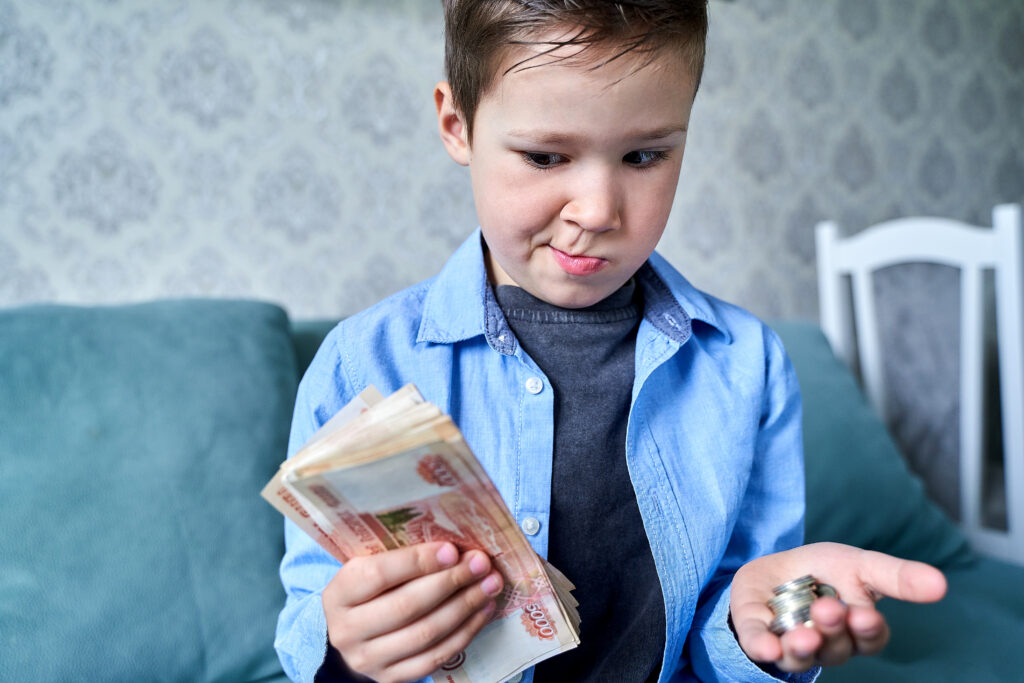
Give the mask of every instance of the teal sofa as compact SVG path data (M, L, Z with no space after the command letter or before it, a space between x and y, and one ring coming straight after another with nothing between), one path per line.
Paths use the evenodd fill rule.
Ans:
M283 546L281 516L259 497L259 490L284 457L294 394L300 376L332 322L294 322L276 305L250 301L186 300L111 307L29 306L0 313L0 681L270 681L283 679L272 645L276 616L284 597L276 573ZM852 377L832 355L820 331L811 323L775 323L793 359L804 391L808 497L807 540L836 540L931 562L946 570L951 590L943 603L927 606L881 602L895 630L890 647L880 657L862 658L824 674L825 681L1018 681L1024 630L1024 569L973 555L954 525L926 498L919 482L909 475L883 427L867 407Z

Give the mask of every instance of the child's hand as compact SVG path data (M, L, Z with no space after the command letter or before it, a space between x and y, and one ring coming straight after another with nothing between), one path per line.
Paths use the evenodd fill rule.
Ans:
M492 570L489 557L481 551L468 551L460 556L455 546L447 542L431 542L403 548L372 556L354 558L344 565L324 589L322 596L329 640L350 670L383 682L412 681L428 675L467 646L480 629L487 623L495 607L494 597L500 593L503 584L501 574Z
M752 560L739 569L734 577L731 595L731 616L741 648L754 661L775 663L781 670L789 672L806 671L817 662L824 666L841 664L854 654L874 654L881 650L889 640L889 628L882 614L874 608L875 602L885 596L913 602L933 602L942 598L946 590L946 579L939 570L929 565L837 543L816 543ZM836 589L842 601L828 597L819 598L810 606L814 627L798 626L779 637L768 629L774 615L767 604L776 586L808 574Z

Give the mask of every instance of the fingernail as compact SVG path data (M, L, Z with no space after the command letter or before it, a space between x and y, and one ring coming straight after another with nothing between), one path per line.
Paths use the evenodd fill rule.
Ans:
M496 603L492 600L487 603L483 608L482 611L485 615L489 615L494 612L496 607Z
M446 543L437 551L437 561L443 566L450 566L456 563L458 556L458 552L454 546Z
M489 595L495 595L501 590L501 582L497 576L492 575L482 581L481 586L485 593Z
M485 558L481 555L476 555L471 560L469 564L469 568L474 575L480 575L486 572L489 568L489 564Z

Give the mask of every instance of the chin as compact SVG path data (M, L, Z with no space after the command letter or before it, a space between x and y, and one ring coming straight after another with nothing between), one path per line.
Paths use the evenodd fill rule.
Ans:
M538 297L549 303L563 308L576 309L588 307L601 301L608 296L612 292L596 291L588 289L583 291L565 291L551 292L550 295Z

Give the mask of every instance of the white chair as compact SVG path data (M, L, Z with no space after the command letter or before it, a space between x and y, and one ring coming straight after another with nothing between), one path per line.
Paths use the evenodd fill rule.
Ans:
M984 553L1024 565L1024 286L1020 205L1008 204L994 208L992 229L941 218L921 217L904 218L877 224L849 237L840 237L838 226L832 222L819 223L816 228L817 259L821 325L836 354L853 368L855 342L862 380L871 404L880 415L886 418L886 392L873 296L872 272L890 265L925 262L948 265L961 269L959 430L961 525L973 546ZM983 358L983 270L994 269L1001 410L1003 436L1007 531L986 528L982 521L983 454L982 450ZM843 278L851 278L853 312Z

